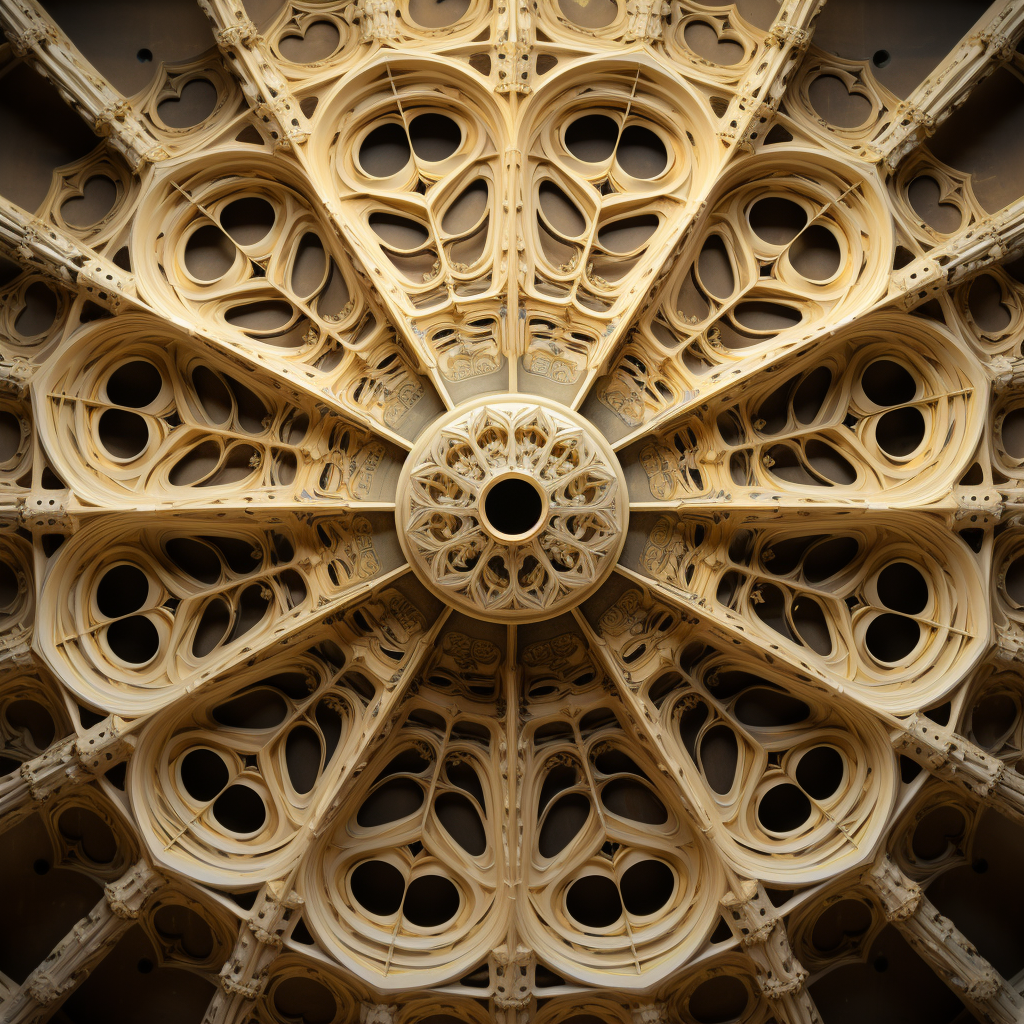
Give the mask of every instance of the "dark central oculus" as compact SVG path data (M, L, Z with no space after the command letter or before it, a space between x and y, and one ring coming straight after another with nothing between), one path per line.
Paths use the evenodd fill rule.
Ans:
M487 493L484 503L484 509L487 519L495 531L513 537L528 534L536 527L542 517L543 507L540 493L529 481L517 478L509 478L495 482Z

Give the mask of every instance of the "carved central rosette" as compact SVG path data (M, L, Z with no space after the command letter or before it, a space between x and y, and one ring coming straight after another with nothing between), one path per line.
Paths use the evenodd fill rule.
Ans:
M575 606L610 573L623 543L628 512L625 484L613 452L582 418L548 401L498 397L464 404L430 428L409 455L399 489L399 535L407 556L422 580L449 604L474 614L501 621L532 621Z

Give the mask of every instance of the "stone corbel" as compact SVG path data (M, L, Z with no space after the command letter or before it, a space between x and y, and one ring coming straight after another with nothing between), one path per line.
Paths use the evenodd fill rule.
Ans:
M1024 823L1024 777L1002 761L953 731L943 729L918 712L904 721L902 731L893 743L896 752L907 756L919 763L935 776L966 790L977 799L990 801L996 810L1018 823Z
M121 878L105 887L104 897L87 916L79 921L43 962L29 975L24 984L2 1004L3 1024L33 1024L50 1019L59 1004L88 977L89 973L117 943L138 917L148 899L166 884L166 879L144 861L139 861Z
M883 854L864 875L864 881L880 900L887 920L896 926L904 938L937 975L966 1003L972 1013L990 1024L1017 1024L1024 1015L1024 1000L976 949L970 941L927 898L918 884L906 876L887 855Z
M668 1004L663 1002L651 1002L637 1005L631 1009L632 1024L669 1024L670 1019Z
M494 991L493 1002L496 1007L503 1010L525 1010L529 1007L533 998L535 973L535 958L532 950L520 944L512 951L504 944L492 950L490 969Z
M220 971L220 988L214 995L203 1019L203 1024L228 1024L244 1016L265 987L270 966L280 953L296 923L303 900L293 891L281 891L281 883L267 883L261 890L247 920L242 925L232 954Z
M134 737L125 734L126 721L113 714L79 736L67 738L56 742L40 755L22 764L19 772L13 773L0 782L0 819L7 826L15 822L9 820L17 810L40 804L59 791L75 787L92 780L129 757L134 748Z
M626 9L628 22L624 41L649 43L662 38L664 20L670 13L670 5L662 0L627 0Z
M115 266L55 227L47 225L10 201L0 197L0 248L24 266L41 272L61 285L74 287L98 304L117 314L135 298L134 279Z
M398 1006L394 1004L374 1004L367 1002L362 1002L360 1006L360 1013L359 1020L360 1024L397 1024L398 1018Z
M361 37L364 42L376 41L392 41L398 38L396 15L396 5L394 0L357 0L357 15L361 29Z
M14 51L34 65L38 72L52 82L62 96L97 134L108 137L135 172L145 164L166 159L168 154L145 121L137 115L131 105L79 51L66 34L36 0L0 0L0 24Z
M745 879L735 891L727 892L721 901L723 916L755 965L759 987L765 996L790 1024L821 1024L819 1015L805 986L808 973L793 953L784 925L760 882Z
M200 6L214 26L217 43L236 77L250 106L267 128L276 147L288 148L305 141L310 135L310 126L288 82L278 69L274 57L265 40L247 14L241 0L199 0Z

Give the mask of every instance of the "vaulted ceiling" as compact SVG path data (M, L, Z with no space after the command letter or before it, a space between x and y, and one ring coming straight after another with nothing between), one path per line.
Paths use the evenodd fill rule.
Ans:
M727 6L684 0L0 1L0 649L0 1022L74 1024L663 1024L1019 1021L1024 1015L1024 773L1024 526L1024 0L746 0Z

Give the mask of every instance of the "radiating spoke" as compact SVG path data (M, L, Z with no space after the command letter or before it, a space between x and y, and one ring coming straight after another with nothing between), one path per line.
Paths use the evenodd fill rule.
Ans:
M907 1021L1016 1020L1022 1008L1006 914L1024 898L1024 528L1018 520L1024 492L1024 197L1019 196L1022 4L866 7L858 0L719 5L686 0L394 0L266 5L220 0L151 10L0 0L10 164L0 175L0 790L0 885L10 935L0 942L0 1020L202 1018L205 1023L356 1021L378 1024L644 1024L875 1019L879 1006Z

